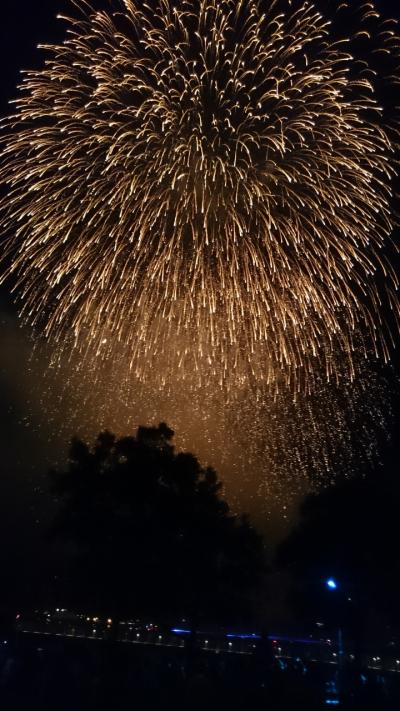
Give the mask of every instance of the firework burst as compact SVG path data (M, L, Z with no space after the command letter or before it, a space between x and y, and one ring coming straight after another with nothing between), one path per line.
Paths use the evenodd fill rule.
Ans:
M141 377L156 371L218 377L220 383L246 379L249 372L266 382L305 382L318 362L331 376L340 351L351 361L354 331L362 329L386 357L387 347L379 316L380 300L375 275L384 274L385 291L396 310L396 277L381 252L393 231L391 183L396 173L394 131L385 122L375 91L374 74L367 60L356 62L349 48L355 40L367 49L379 19L372 2L359 4L356 37L337 39L337 27L309 1L171 0L114 1L115 12L95 10L81 1L79 19L66 19L70 30L63 45L46 47L49 57L42 71L26 71L15 111L3 124L0 177L7 190L2 212L3 231L8 234L4 272L16 274L23 316L62 345L89 346L89 355L106 359L123 346L127 363ZM398 51L395 27L389 22L378 33L384 51L397 62ZM162 357L165 368L152 368Z

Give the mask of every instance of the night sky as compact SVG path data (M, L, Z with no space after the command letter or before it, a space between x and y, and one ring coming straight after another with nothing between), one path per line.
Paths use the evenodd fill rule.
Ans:
M9 571L17 569L20 562L25 566L27 557L32 556L32 565L38 549L43 523L47 517L49 509L48 501L39 491L45 487L44 473L49 461L60 458L60 438L53 432L59 428L57 421L47 422L42 409L42 402L37 386L37 373L29 357L32 345L27 331L20 328L10 291L11 283L0 288L0 321L1 335L0 368L0 431L1 461L0 502L0 533L3 543L0 559L0 565L6 564ZM19 69L41 66L43 56L37 49L37 44L62 40L64 35L63 24L56 19L56 13L65 11L70 4L64 0L2 0L0 31L1 74L0 85L0 111L3 116L8 110L8 100L16 95L16 86L19 81ZM383 460L389 460L392 466L397 466L398 414L393 424L394 450L387 448L382 453ZM379 3L385 11L400 18L400 10L397 0Z

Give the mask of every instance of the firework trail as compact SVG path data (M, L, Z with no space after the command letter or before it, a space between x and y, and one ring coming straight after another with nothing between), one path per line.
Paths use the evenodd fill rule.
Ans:
M340 3L332 21L311 1L151 0L147 3L115 0L114 11L95 11L85 2L78 2L78 19L66 19L70 30L63 45L46 47L49 57L42 71L26 71L15 111L3 124L0 178L7 192L2 207L2 227L6 237L3 274L15 274L22 316L63 348L76 347L88 360L113 358L116 346L124 349L126 366L142 380L158 371L164 380L179 372L184 377L228 383L228 390L252 376L267 383L312 383L315 369L336 374L338 355L346 354L351 374L355 332L362 331L385 358L388 354L378 282L383 282L385 296L397 314L396 276L383 250L393 232L392 183L396 173L396 126L390 126L378 99L373 61L376 46L389 57L393 83L397 82L398 43L395 22L381 21L372 3ZM351 37L338 36L339 17L349 12L357 29ZM358 62L350 51L353 45L359 49Z

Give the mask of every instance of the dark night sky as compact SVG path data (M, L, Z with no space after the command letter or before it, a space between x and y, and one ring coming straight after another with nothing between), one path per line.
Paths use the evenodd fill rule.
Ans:
M40 483L37 462L42 462L42 450L46 445L46 432L38 435L29 425L30 410L41 407L38 403L32 402L28 360L29 344L18 328L15 309L8 289L4 286L0 290L0 327L1 331L0 378L0 445L2 449L0 491L0 532L7 549L0 552L0 565L13 559L16 567L20 556L34 555L39 534L31 533L35 528L35 521L41 518L39 498L34 489ZM15 88L19 80L19 69L41 66L43 55L37 49L37 44L62 40L64 33L62 23L56 19L56 14L68 10L69 0L2 0L1 7L0 39L1 67L0 92L0 112L2 116L8 111L7 102L17 94ZM378 2L388 14L400 17L400 9L398 0ZM28 539L25 534L30 531Z

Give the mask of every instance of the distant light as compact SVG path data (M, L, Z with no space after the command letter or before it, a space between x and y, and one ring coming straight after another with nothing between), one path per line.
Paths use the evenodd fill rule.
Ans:
M112 619L110 618L108 618L107 622L110 626L112 623Z
M137 638L140 638L140 634L138 632L136 635Z
M339 705L340 703L340 701L336 699L329 699L328 701L327 699L325 703L328 705Z
M229 642L228 644L231 648L232 646L232 642Z
M207 645L208 644L208 640L205 640L205 644Z
M331 578L327 580L326 584L328 588L333 590L338 588L336 581L332 578Z
M190 634L191 632L190 630L177 628L172 628L171 631L172 632L179 635L184 634Z

